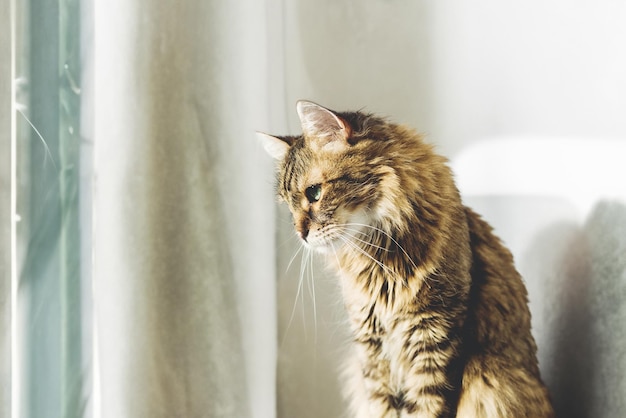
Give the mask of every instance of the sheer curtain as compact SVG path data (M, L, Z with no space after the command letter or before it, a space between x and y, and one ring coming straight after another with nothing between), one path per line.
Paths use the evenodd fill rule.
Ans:
M96 409L104 417L275 417L276 299L275 295L274 204L271 163L256 143L254 130L270 126L272 99L269 94L267 15L270 2L247 1L225 2L195 0L118 0L95 3L94 92L93 125L94 155L94 292L98 379Z

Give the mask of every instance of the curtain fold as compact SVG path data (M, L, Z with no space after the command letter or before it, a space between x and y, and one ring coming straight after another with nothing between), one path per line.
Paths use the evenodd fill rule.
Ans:
M263 2L222 2L197 0L137 1L114 0L95 4L94 232L94 281L97 364L97 405L102 417L275 417L275 385L276 329L274 267L274 206L271 187L272 167L255 142L254 129L267 126L270 100L267 96L265 6Z

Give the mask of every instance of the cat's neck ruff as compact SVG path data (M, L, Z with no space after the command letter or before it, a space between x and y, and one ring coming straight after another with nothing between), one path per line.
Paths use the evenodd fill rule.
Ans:
M407 301L416 299L423 286L429 286L429 279L436 270L435 266L430 262L413 261L411 255L405 250L403 242L395 239L392 235L381 230L377 227L371 227L377 234L372 241L361 240L350 244L344 243L339 247L326 254L329 264L334 267L340 279L343 292L347 305L363 309L371 307L381 316L390 315L397 310L408 305Z

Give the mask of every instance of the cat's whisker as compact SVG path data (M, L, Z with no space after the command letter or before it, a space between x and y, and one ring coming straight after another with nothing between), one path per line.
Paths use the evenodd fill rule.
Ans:
M301 258L300 272L296 294L293 305L292 310L289 321L287 327L287 331L289 330L292 324L293 320L295 316L295 312L298 304L298 299L301 298L301 304L304 304L302 293L303 281L305 265L307 254L307 249L302 245L300 250L304 249ZM304 320L304 314L303 317Z
M365 250L355 243L348 237L344 235L340 235L339 238L347 245L354 250L363 255L364 255L370 259L378 265L387 271L391 272L391 270L380 261L376 259L368 253Z
M340 235L339 237L343 242L354 250L363 255L367 257L388 273L393 276L398 277L397 273L396 273L390 268L383 263L381 261L377 260L356 244L344 236Z
M314 266L312 252L313 251L309 250L309 290L312 297L313 309L314 331L314 342L317 343L317 316L316 295L315 288L314 271L313 264Z
M309 248L305 246L304 252L304 256L302 261L300 275L299 284L301 291L299 294L301 305L301 309L303 328L306 329L306 313L305 309L304 288L306 278L308 263L311 256L311 252Z
M289 320L285 329L285 334L282 339L281 346L285 343L286 337L288 334L294 319L297 306L302 290L303 274L303 268L306 249L304 252L305 247L301 244L299 249L295 253L290 261L288 266L286 270L287 271L298 254L302 252L301 257L301 261L300 274L297 287L296 294L292 308Z
M301 246L299 247L291 258L285 270L285 273L287 273L298 254L303 250L304 246L303 245L299 245Z
M298 243L300 243L300 241L296 234L291 234L289 237L282 240L278 243L277 244L277 248L282 249L295 239L298 239Z
M338 225L349 237L363 244L376 249L387 252L391 252L391 250L375 244L371 242L361 239L350 233L351 232L359 233L363 235L365 235L369 237L369 235L361 231L354 229L347 228L340 225Z
M400 283L403 283L403 286L406 286L406 282L399 274L379 260L376 259L363 248L361 248L356 242L350 242L352 247L375 262L393 277L400 279ZM389 249L358 238L348 233L344 233L344 239L346 235L355 240L365 245L387 252L393 252ZM344 225L353 225L370 227L371 229L389 236L385 232L377 228L364 224L344 224L340 226L343 231L357 231L362 234L370 236L362 231L348 228ZM397 242L390 237L396 243L399 248L403 249ZM406 254L406 251L402 251Z
M410 262L414 269L417 269L417 265L415 263L404 248L399 244L397 240L388 233L380 228L371 225L359 223L348 223L344 225L352 226L356 226L370 228L384 235L390 239L400 249Z
M297 307L299 303L301 308L302 323L303 329L307 328L305 301L305 285L311 298L313 306L314 338L317 342L317 313L316 292L315 287L313 251L305 245L301 245L289 261L286 271L289 270L299 253L301 255L300 262L300 269L297 288L289 320L287 325L285 334L288 333L295 318ZM284 343L284 336L281 345Z
M361 235L368 237L370 236L369 234L359 229L355 228L350 228L346 227L350 224L338 224L337 227L339 227L343 229L343 230L347 230L355 233Z
M364 246L373 248L387 252L393 252L393 250L389 249L357 237L356 234L364 235L369 238L371 235L359 229L353 228L349 228L349 226L364 227L388 237L402 252L407 258L413 267L417 268L415 264L404 248L389 234L385 231L372 225L357 223L336 224L336 228L339 229L342 240L354 250L356 250L373 261L392 276L399 279L403 286L407 287L407 281L401 278L398 273L375 258L367 251L359 245L359 243ZM429 283L425 283L429 288L431 287Z

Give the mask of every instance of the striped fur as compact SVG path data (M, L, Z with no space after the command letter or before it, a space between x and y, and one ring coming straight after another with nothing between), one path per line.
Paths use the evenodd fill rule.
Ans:
M354 337L354 353L346 370L346 388L354 417L404 417L552 417L553 413L546 390L539 376L535 343L531 333L526 291L511 256L481 218L463 205L446 162L412 130L363 112L334 112L309 102L298 102L298 111L303 127L303 135L286 137L261 136L267 150L279 160L277 193L288 205L293 215L295 228L305 244L325 254L338 273Z

